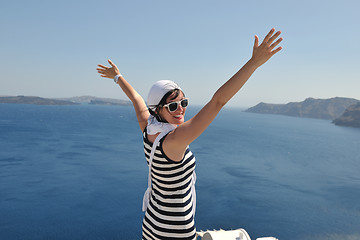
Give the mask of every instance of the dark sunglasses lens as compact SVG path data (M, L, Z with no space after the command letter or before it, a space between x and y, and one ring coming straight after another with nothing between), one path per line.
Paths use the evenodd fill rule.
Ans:
M172 103L171 102L168 106L170 112L171 111L172 112L177 110L178 106L179 105L175 102Z
M181 102L181 106L184 108L188 106L188 99L183 99Z

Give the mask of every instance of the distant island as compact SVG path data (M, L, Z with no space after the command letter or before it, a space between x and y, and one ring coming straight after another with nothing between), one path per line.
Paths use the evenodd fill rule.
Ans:
M132 105L131 101L127 100L116 99L108 98L102 98L91 96L77 96L79 97L64 98L60 98L60 100L73 101L71 102L82 103L87 103L93 105L117 105L128 106Z
M344 126L355 127L360 128L360 101L359 103L349 106L341 116L333 121L334 124L337 125Z
M33 96L8 96L4 97L0 97L0 103L5 103L22 104L26 104L45 105L72 105L79 104L74 102L64 100L60 100L54 99L44 98Z
M247 112L258 113L277 114L298 117L314 118L321 119L334 120L333 123L337 125L348 126L356 126L358 123L360 126L360 120L356 120L359 112L357 112L357 107L360 101L356 99L348 98L334 97L336 98L324 99L320 99L308 98L301 102L292 102L285 104L278 104L260 103L255 106L245 110ZM343 113L348 115L341 118ZM349 123L353 121L359 121L356 123ZM351 105L352 107L348 109ZM343 120L336 120L341 119Z
M124 106L131 105L133 104L129 101L117 99L105 98L101 98L90 96L85 96L66 98L43 98L35 96L0 96L0 103L24 104L47 105L69 105L84 104L99 105L120 105Z
M96 99L89 101L89 104L94 105L132 105L132 103L124 100L113 101L107 100L94 100Z

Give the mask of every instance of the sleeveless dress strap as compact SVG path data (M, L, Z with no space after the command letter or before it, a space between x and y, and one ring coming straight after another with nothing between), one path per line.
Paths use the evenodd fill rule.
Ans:
M152 162L156 148L160 140L167 134L171 131L169 128L169 130L161 132L157 137L154 142L152 148L150 155L149 162L149 166L148 183L148 187L144 194L143 201L142 211L146 211L148 205L150 200L151 190L152 189L151 184L152 184L151 177L151 170Z
M195 188L196 178L196 174L194 169L192 176L192 184L191 189L193 200L193 206L192 210L193 212L193 216L195 219L196 205L196 192Z

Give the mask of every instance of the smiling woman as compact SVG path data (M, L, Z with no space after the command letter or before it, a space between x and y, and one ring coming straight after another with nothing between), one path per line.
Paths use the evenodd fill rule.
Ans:
M115 64L108 60L111 67L100 65L97 70L102 77L111 78L119 85L132 102L135 109L140 128L143 134L144 150L149 167L148 188L145 193L143 203L143 211L146 211L142 227L143 231L142 239L196 239L196 230L194 220L196 204L195 185L196 180L195 169L195 158L188 145L201 135L214 119L225 104L240 90L256 69L266 62L275 54L283 48L275 48L283 39L278 36L282 33L279 31L275 33L275 29L271 29L260 45L256 35L251 59L232 77L216 91L211 100L190 120L184 121L185 114L188 101L180 87L174 82L167 80L158 81L151 87L147 100L147 107L144 100L137 92L124 78Z

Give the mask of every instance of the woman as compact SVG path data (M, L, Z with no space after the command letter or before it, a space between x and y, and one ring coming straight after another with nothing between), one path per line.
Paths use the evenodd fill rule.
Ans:
M176 83L166 80L156 82L152 87L147 98L148 108L143 99L120 73L116 65L109 60L110 67L99 65L98 72L102 77L111 78L118 84L133 103L140 128L143 133L145 155L149 166L149 186L144 196L143 207L145 214L142 227L142 239L196 239L196 230L194 224L194 218L196 202L195 191L195 158L187 146L192 142L209 126L221 109L240 89L250 77L256 69L266 62L275 54L280 51L282 47L275 48L283 39L278 36L282 33L279 31L275 33L275 29L271 29L260 45L256 35L251 59L234 75L216 91L212 98L200 111L197 115L185 122L184 117L188 101L181 89Z

